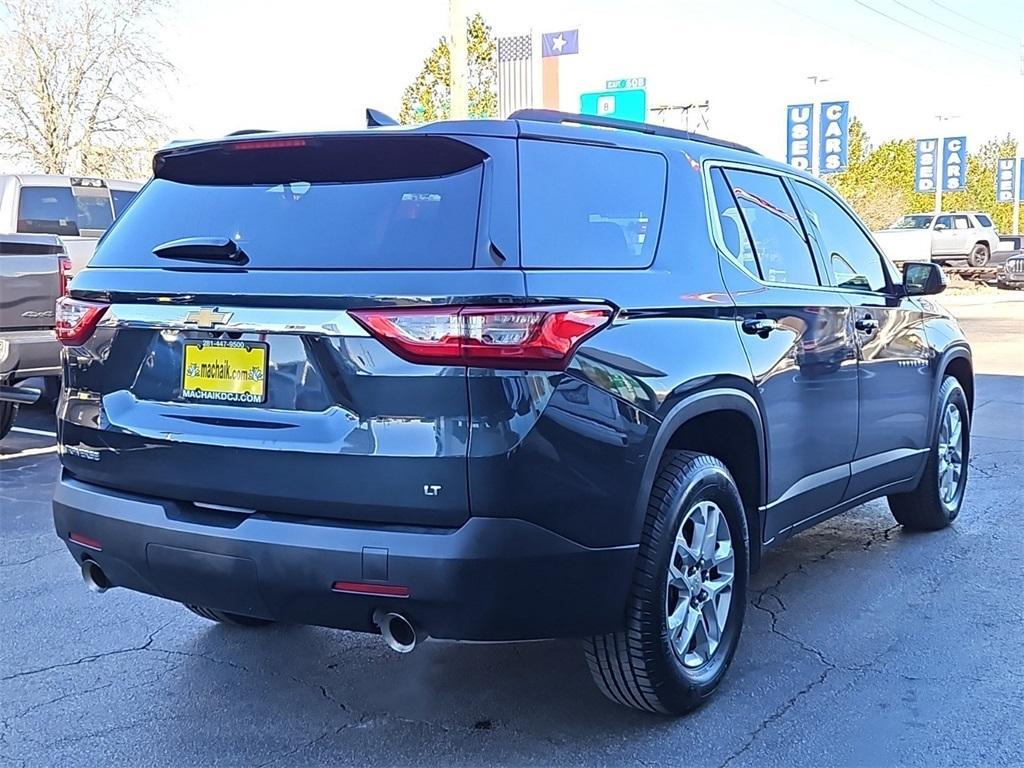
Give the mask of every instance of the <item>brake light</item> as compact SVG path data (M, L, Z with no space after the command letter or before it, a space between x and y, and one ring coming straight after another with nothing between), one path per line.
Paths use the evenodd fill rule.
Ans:
M80 301L67 296L62 296L56 301L55 322L55 331L58 341L67 346L79 346L91 336L108 305Z
M284 148L294 148L306 146L306 139L294 138L292 139L277 139L234 142L228 145L229 149L233 151L258 150Z
M574 305L569 306L405 308L376 309L352 311L351 315L374 336L399 356L412 362L442 365L463 365L493 368L563 370L580 343L610 321L614 310L604 305Z
M72 276L71 272L73 265L70 257L65 254L58 255L58 271L60 292L59 296L67 296L69 284Z

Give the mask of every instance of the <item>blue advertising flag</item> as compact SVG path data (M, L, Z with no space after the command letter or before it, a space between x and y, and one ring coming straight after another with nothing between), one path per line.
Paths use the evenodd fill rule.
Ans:
M796 104L787 106L787 126L786 130L787 152L786 157L787 163L801 170L810 171L813 154L813 134L812 130L813 116L813 104Z
M996 195L996 203L1002 203L1013 202L1018 186L1018 181L1016 177L1016 169L1017 163L1016 158L998 158L995 181Z
M579 29L556 32L542 34L542 57L548 57L575 54L579 54L578 45Z
M942 172L942 191L947 192L961 191L966 185L967 160L966 137L960 137L946 137L943 141Z
M938 139L934 138L917 139L915 150L915 192L935 192L937 179L937 161Z
M821 173L833 173L845 170L848 165L849 123L849 101L839 101L837 102L823 102L820 106L819 149L819 169Z

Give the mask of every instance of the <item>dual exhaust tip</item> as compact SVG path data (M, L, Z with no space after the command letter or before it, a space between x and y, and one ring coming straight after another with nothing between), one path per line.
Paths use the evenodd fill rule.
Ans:
M415 649L420 640L426 637L418 631L412 622L400 614L378 610L373 614L373 621L381 631L382 636L389 648L399 653L410 653ZM84 559L81 564L81 573L84 584L93 592L102 593L108 590L112 584L98 563L90 559Z

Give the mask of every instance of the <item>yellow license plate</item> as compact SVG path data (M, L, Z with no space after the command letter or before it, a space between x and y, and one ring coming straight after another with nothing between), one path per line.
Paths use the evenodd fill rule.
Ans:
M266 397L266 382L268 345L264 343L227 340L208 340L200 342L186 342L184 349L182 384L182 395L184 399L229 403L262 403Z

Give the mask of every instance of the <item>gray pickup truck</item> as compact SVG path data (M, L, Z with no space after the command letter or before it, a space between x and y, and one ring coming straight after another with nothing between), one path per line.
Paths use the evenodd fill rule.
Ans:
M71 264L61 239L57 235L41 234L0 234L0 439L6 436L13 424L19 404L32 403L39 397L41 391L14 386L28 378L43 377L51 396L60 389L60 346L55 336L54 321L55 302L65 291Z

